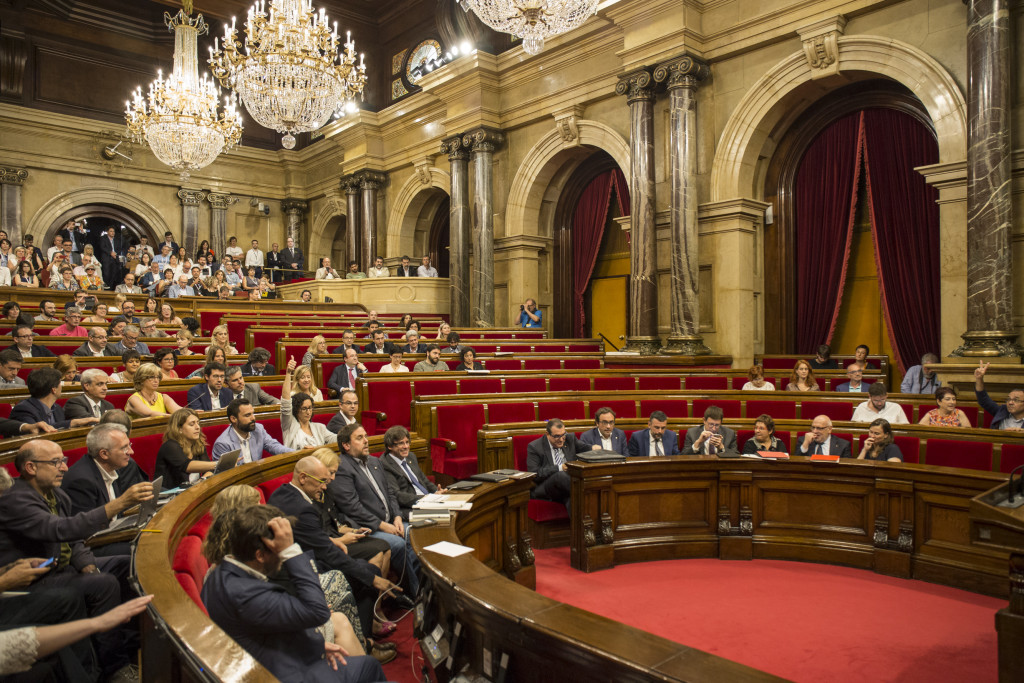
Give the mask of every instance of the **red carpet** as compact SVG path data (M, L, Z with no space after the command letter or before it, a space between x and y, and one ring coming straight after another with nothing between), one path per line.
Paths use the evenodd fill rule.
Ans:
M413 615L411 614L399 623L397 630L390 636L384 639L384 642L395 642L398 654L395 660L383 666L387 679L396 683L420 683L422 676L420 672L424 661L418 641L413 637ZM401 616L404 612L396 610L388 615L394 617ZM431 681L435 680L431 671Z
M728 562L715 559L667 561L625 565L589 574L570 568L568 548L536 551L538 593L676 641L795 681L901 681L969 681L976 683L997 680L997 643L993 617L1007 602L938 585L886 577L864 570L795 562L774 561Z

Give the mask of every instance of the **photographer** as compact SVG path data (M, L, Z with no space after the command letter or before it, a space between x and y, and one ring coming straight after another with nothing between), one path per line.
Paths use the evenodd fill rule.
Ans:
M542 327L542 312L538 308L535 300L531 298L525 301L520 307L520 312L518 320L518 325L523 328L537 328Z

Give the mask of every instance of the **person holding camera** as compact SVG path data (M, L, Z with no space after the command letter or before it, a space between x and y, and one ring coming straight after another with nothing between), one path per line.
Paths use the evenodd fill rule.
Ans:
M538 328L542 327L542 312L538 308L535 300L529 297L520 307L520 313L518 321L518 325L523 328Z

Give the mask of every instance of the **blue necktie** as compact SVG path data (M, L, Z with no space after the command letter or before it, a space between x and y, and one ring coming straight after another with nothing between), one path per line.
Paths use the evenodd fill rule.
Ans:
M414 487L422 494L428 494L427 490L414 475L409 466L407 460L403 459L402 462L402 466Z

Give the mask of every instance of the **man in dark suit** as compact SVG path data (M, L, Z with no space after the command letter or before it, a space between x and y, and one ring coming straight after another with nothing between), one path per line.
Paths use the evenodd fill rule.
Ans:
M55 402L60 398L62 386L61 375L55 368L44 367L36 369L29 373L26 383L30 398L24 400L15 405L10 414L11 419L30 424L42 422L58 429L64 429L91 425L99 422L97 417L88 417L73 419L66 418L62 407Z
M280 252L280 256L282 267L288 271L303 271L304 263L302 250L294 245L294 241L290 236L286 241L287 247ZM283 279L294 279L302 276L302 273L294 272L286 272Z
M281 282L281 274L278 269L283 268L283 263L278 243L273 243L271 249L266 256L266 262L267 268L271 270L267 275L272 283Z
M276 374L275 366L269 364L270 356L270 351L261 347L254 347L248 354L248 362L242 366L242 374L246 376L271 376Z
M357 423L359 416L359 406L358 395L353 389L341 389L339 399L339 412L335 414L327 424L328 430L336 434L340 432L342 428L347 425Z
M373 332L373 341L363 347L363 353L391 355L396 349L394 344L387 340L386 334L382 329L378 329Z
M836 392L848 392L853 393L866 392L871 383L862 381L863 370L856 364L852 364L847 367L847 375L848 381L840 384L835 389Z
M199 411L206 411L226 409L228 405L234 398L233 392L224 385L226 367L220 362L211 362L204 365L203 372L205 383L194 386L188 390L186 397L187 401L185 406Z
M594 448L576 440L575 436L567 431L561 419L553 418L546 423L546 435L539 438L529 444L527 448L527 471L536 473L536 485L530 494L532 498L549 500L563 504L569 507L571 490L571 486L565 463L575 460L578 453L585 452Z
M828 455L837 455L841 458L852 458L850 442L831 435L832 425L830 418L825 415L819 415L814 418L811 424L811 431L805 434L799 449L801 455L823 454Z
M337 437L340 461L335 478L328 486L338 510L357 526L371 529L371 536L388 542L391 549L392 565L398 573L404 575L400 583L406 594L394 597L397 606L410 610L413 604L410 598L415 598L419 590L418 576L419 562L406 537L407 529L403 521L400 507L390 487L380 461L369 453L367 434L364 428L357 423L342 428Z
M676 433L671 430L667 429L667 416L661 411L654 411L649 418L648 428L633 433L629 441L628 452L629 457L645 457L665 455L675 455L679 454L678 445L678 439Z
M613 410L607 407L602 407L595 413L595 422L597 426L583 433L580 439L582 443L594 446L598 446L605 450L617 452L622 455L628 455L628 446L625 434L622 430L615 427L615 420L616 416Z
M402 425L391 426L385 433L384 440L386 452L380 459L389 483L394 492L403 516L407 520L412 507L422 496L439 491L438 487L425 476L419 466L416 456L410 457L410 434Z
M32 357L53 357L56 355L47 348L33 343L35 336L31 327L24 325L16 325L11 334L15 343L7 348L17 351L23 356L27 353Z
M397 269L397 276L402 277L414 277L418 275L416 268L411 266L409 256L403 255L401 259L401 264Z
M282 683L355 683L384 680L384 674L378 661L368 656L343 656L340 646L325 640L314 630L331 616L317 575L309 559L295 542L289 521L278 515L282 512L269 506L254 506L230 517L231 555L213 570L204 584L201 596L211 619ZM291 592L266 577L283 571L290 578Z
M66 250L80 255L83 251L85 246L89 243L89 234L83 222L79 221L69 221L61 232L65 245L70 244L70 247L65 247ZM80 259L75 263L80 264Z
M684 455L704 454L713 455L724 452L737 452L737 437L735 431L722 425L724 414L720 407L712 405L705 410L703 424L689 429L686 433L682 453Z
M355 349L350 349L344 353L345 359L343 364L337 366L333 371L327 383L328 388L340 393L342 389L354 389L355 385L355 380L366 372L366 367L359 360L358 355Z
M246 399L254 406L281 404L280 400L262 390L258 384L245 382L241 367L233 366L228 368L225 374L225 384L232 394L232 399Z
M158 245L157 250L162 250L163 246L168 246L170 249L170 254L177 255L180 246L173 240L173 235L170 231L166 231L164 237L164 241Z
M87 340L71 354L77 357L86 357L117 356L116 347L107 342L108 337L107 332L103 327L93 327L89 329L89 335Z
M359 348L355 344L355 333L350 330L346 330L343 334L342 339L342 344L330 350L330 354L344 354L348 349L353 348L358 352Z
M107 394L109 377L102 369L91 368L84 371L81 376L81 383L83 390L83 394L68 399L64 406L65 418L74 419L90 417L101 418L104 413L115 408L113 404L104 398Z
M111 290L116 283L120 282L122 278L120 274L120 259L123 249L122 240L117 236L115 228L111 225L100 238L98 252L104 282Z

